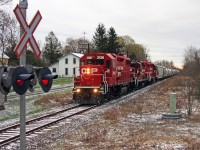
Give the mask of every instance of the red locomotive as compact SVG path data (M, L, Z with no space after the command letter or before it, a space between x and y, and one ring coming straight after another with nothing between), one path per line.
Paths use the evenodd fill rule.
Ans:
M135 86L138 87L139 87L146 84L153 83L157 80L158 73L157 68L154 64L148 61L141 61L139 62L133 62L132 61L131 66L135 80Z
M96 53L92 54L86 54L80 58L80 76L74 78L73 98L77 103L84 104L100 104L107 100L109 100L113 98L129 92L134 90L135 88L140 87L147 84L155 82L156 80L168 77L169 76L164 73L166 69L165 67L157 66L150 62L149 61L131 62L129 58L124 54L120 54L118 55L110 53ZM173 75L175 74L170 74Z

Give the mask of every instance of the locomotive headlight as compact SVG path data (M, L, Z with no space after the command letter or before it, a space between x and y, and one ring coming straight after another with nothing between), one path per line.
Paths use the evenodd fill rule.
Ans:
M90 74L90 68L87 68L86 70L86 74Z
M98 89L94 88L96 89L93 89L93 92L96 93L98 92Z
M80 89L76 89L76 92L79 93L80 93L81 90Z

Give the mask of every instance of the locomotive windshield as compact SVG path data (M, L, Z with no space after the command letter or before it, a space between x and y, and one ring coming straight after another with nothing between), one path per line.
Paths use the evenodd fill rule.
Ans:
M88 64L95 65L104 65L105 64L104 57L105 56L95 56L97 57L91 56L87 56L85 60L81 60L80 64L81 66L84 65L90 65Z
M87 64L90 64L95 65L95 60L87 60Z
M104 60L102 59L97 59L96 64L99 65L103 65L104 64Z
M96 65L95 60L88 60L84 61L86 60L81 60L80 66L81 64L81 66L84 65L89 65L87 64L95 65L95 63Z

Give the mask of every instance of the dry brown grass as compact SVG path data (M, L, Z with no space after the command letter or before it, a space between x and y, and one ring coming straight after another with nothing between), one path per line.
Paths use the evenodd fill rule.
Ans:
M87 132L82 138L82 142L91 143L89 144L94 144L101 141L105 141L107 133L107 129L103 128L104 129L98 129L94 130L96 129L91 129L88 131Z
M180 137L184 143L187 143L188 147L187 145L188 149L195 150L199 150L200 148L200 141L196 139L191 137L192 136L184 136Z
M185 77L181 75L179 75L172 77L170 80L170 82L168 82L168 86L173 88L174 87L175 88L180 87L184 87L185 86L185 82L183 81L185 81Z
M188 117L188 120L193 123L200 123L200 113L196 114L193 115Z
M200 115L199 111L196 112L196 114L189 118L186 118L182 120L171 120L155 119L155 121L147 122L149 121L139 122L133 118L129 117L130 115L135 114L141 116L141 120L147 114L155 114L163 112L168 112L169 108L169 95L174 89L177 94L177 108L182 110L185 106L185 98L182 92L182 86L184 81L184 77L177 76L163 82L161 85L155 87L147 93L142 94L137 98L135 98L127 103L122 104L118 108L114 108L103 113L101 117L97 117L93 122L88 125L83 126L78 130L74 133L70 133L70 136L67 134L63 144L60 149L80 149L78 148L87 149L133 149L137 150L142 149L162 149L162 144L168 146L164 149L173 149L173 145L178 143L186 149L200 149L200 142L198 139L199 135L192 128L193 126L197 128L200 121ZM196 109L198 110L199 105L195 105ZM55 148L59 149L58 147Z
M104 119L112 121L117 121L118 116L119 118L119 113L118 109L110 109L112 110L105 111L103 114Z
M58 93L57 95L57 93L45 95L46 96L41 96L33 103L36 105L41 105L43 107L48 108L58 106L62 106L66 104L69 104L73 102L72 98L72 94L69 92L65 92L67 93Z

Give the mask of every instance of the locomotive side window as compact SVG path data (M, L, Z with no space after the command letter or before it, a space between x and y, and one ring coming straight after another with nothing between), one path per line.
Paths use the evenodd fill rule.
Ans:
M110 68L111 65L110 62L111 64L110 60L106 60L106 68Z
M85 61L83 60L81 60L80 64L81 66L85 64Z
M126 60L126 65L128 65L129 66L131 62L129 61L131 60Z
M131 66L130 64L131 67L135 67L135 63L131 62Z

